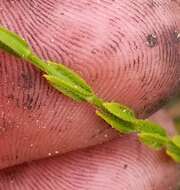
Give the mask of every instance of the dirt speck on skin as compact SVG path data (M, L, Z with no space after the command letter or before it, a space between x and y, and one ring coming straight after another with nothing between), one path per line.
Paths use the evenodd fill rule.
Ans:
M49 151L48 156L51 157L52 155L51 151L50 153Z
M124 164L123 168L126 169L128 168L128 165L126 164Z
M156 46L158 41L157 38L158 37L154 34L149 34L146 39L147 41L147 45L152 48Z
M31 76L28 74L26 74L22 73L19 78L19 86L25 89L31 89L34 85L34 83Z
M176 42L180 42L180 31L175 31L174 33L174 37Z
M25 107L29 110L31 110L33 107L32 103L33 105L33 99L30 94L27 94L26 97L25 102L24 100L23 106Z
M22 177L23 177L22 174L24 171L24 170L28 169L28 164L22 164L21 167L16 166L11 168L7 168L3 170L3 173L1 177L3 177L3 180L7 182L8 183L13 183L15 182L17 178Z

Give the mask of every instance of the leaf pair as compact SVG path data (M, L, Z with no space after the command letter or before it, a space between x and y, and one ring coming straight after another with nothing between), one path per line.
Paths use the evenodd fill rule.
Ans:
M163 149L161 148L166 148L167 150L166 151L168 155L172 157L175 161L180 162L180 136L176 136L171 140L168 136L164 128L162 128L158 125L154 123L147 120L144 120L136 119L134 112L130 109L125 106L121 105L117 103L104 103L101 105L103 105L106 111L98 111L96 112L99 117L100 117L117 130L123 133L132 133L137 132L138 135L141 141L142 142L148 146L156 150Z
M66 67L61 64L57 64L52 62L48 62L46 69L46 71L47 75L44 75L44 76L54 88L61 92L65 95L77 101L86 101L86 98L93 96L93 92L91 88L87 85L85 81L81 79L78 75Z
M180 163L180 135L178 135L174 137L171 139L173 140L168 143L166 153L175 160L175 161Z
M134 119L135 121L135 115L132 110L131 110L128 108L117 103L111 102L113 103L111 103L106 102L102 104L104 108L104 111L96 111L96 114L104 120L114 128L120 132L123 133L131 133L136 132L135 129L133 122Z
M135 124L137 132L139 137L142 142L150 147L155 149L158 150L166 146L167 143L169 138L167 135L166 131L158 125L154 123L147 120L136 120Z
M32 52L30 46L22 39L17 35L4 28L0 27L0 48L16 56L24 59L30 62L45 73L47 73L44 76L54 88L61 92L65 95L77 101L85 101L97 108L96 114L104 120L114 128L122 133L137 133L140 139L143 143L156 150L163 148L165 148L168 155L172 157L175 161L180 162L180 136L176 136L172 139L167 135L165 130L158 125L151 122L147 120L141 120L136 118L133 111L127 107L113 102L105 102L101 99L96 96L90 86L77 74L65 66L64 65L42 60Z
M134 112L130 109L125 106L121 105L117 103L103 103L104 108L108 111L106 112L101 112L97 111L97 115L99 116L112 126L114 128L123 133L138 133L138 135L143 143L155 149L159 149L166 145L168 138L165 130L158 125L146 120L140 120L136 119Z
M49 61L47 62L42 60L34 54L32 52L28 43L17 35L4 28L0 27L0 48L18 57L20 57L30 62L47 74L43 76L49 81L49 82L52 86L61 92L65 95L70 97L78 101L85 101L88 97L93 95L92 89L88 86L86 82L74 72L63 65L61 64L57 64Z

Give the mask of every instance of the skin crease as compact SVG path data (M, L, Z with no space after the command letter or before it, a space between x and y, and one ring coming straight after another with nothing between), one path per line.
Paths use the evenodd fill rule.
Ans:
M62 62L79 73L93 88L97 94L105 99L121 102L133 108L140 117L146 117L162 106L175 91L179 85L180 72L179 41L176 34L180 31L179 12L179 1L159 0L150 1L146 0L126 0L116 1L106 0L102 1L88 0L71 1L53 0L21 0L15 1L0 0L0 23L24 37L32 46L34 51L44 59ZM0 121L1 125L0 152L0 169L29 161L47 157L49 155L56 155L101 143L109 140L117 136L115 132L96 116L93 109L86 104L78 104L60 94L50 87L34 67L2 52L0 52ZM151 168L160 168L155 176L159 176L158 181L148 176L144 184L138 180L137 189L162 189L174 183L176 174L174 164L160 153L155 154L150 151L147 163L151 163L153 167L146 169L153 175L155 171ZM108 147L116 147L114 151L118 153L114 158L117 162L123 155L118 149L127 150L126 142L129 142L129 151L132 155L126 159L137 172L138 164L134 165L131 158L138 155L138 142L132 137L125 137L116 144L114 140ZM137 181L130 177L132 183L129 187L120 186L130 190ZM81 189L75 185L79 183L71 175L75 189ZM80 160L74 160L71 170L76 171L76 163ZM9 188L6 184L9 180L2 178L5 190ZM139 164L146 155L146 148L140 157ZM64 187L60 186L60 189L68 189L70 184L69 180ZM70 158L73 159L82 154L78 152ZM94 162L98 165L100 158L96 158ZM162 184L162 179L167 177L166 183ZM144 172L136 174L144 177ZM94 182L94 190L96 187L98 182ZM114 189L119 188L114 182ZM99 153L102 147L97 146ZM64 163L65 155L60 162ZM66 168L59 169L69 172ZM99 176L94 171L93 176ZM36 164L42 168L43 164ZM105 152L102 157L107 157ZM26 173L22 172L25 179ZM33 178L32 173L27 173ZM50 189L57 188L46 186ZM27 189L33 189L30 185ZM133 153L132 148L137 150ZM32 168L39 168L32 165ZM40 185L39 189L44 188ZM115 171L113 167L111 171Z
M164 152L155 152L140 144L136 137L131 135L125 135L120 138L118 138L110 142L90 148L84 150L72 152L60 157L43 160L25 164L12 168L5 169L0 172L0 189L7 190L25 190L37 189L52 190L70 190L68 189L77 190L82 190L86 189L91 190L132 190L142 190L171 190L175 189L178 180L180 175L178 173L175 165L169 158L165 156ZM166 127L170 134L175 133L172 131L173 127L173 123L164 110L159 112L153 115L150 119Z

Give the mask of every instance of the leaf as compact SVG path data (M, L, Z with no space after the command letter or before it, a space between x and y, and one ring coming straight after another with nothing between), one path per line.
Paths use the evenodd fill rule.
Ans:
M28 57L31 53L31 51L26 41L21 38L16 34L2 27L0 27L0 48L4 50L9 53L19 57L22 57L24 59L28 58Z
M120 119L109 113L102 112L98 111L96 111L96 114L100 117L110 125L117 130L122 133L130 133L134 132L134 129L133 124L126 122Z
M38 68L45 72L48 75L43 75L49 82L52 86L61 92L65 95L68 96L77 101L86 101L97 108L102 111L96 111L96 114L109 124L114 128L119 131L123 133L130 133L137 132L140 139L143 143L155 149L159 149L163 147L167 147L167 154L171 156L175 161L180 162L180 136L176 136L171 139L167 136L166 131L158 125L146 120L140 120L136 119L133 111L127 107L113 102L110 103L106 102L103 103L103 100L97 97L94 93L90 86L80 76L70 69L63 65L48 61L48 62L41 59L37 56L31 52L31 48L29 47L28 43L16 34L0 26L0 48L14 55L22 58L30 62Z
M169 139L158 134L150 133L141 133L137 135L139 136L139 137L142 142L152 148L156 150L158 150L162 148L163 146L167 144L168 140Z
M151 122L147 120L136 120L135 123L137 132L144 133L157 134L163 137L167 137L167 134L164 128L162 128L157 124Z
M180 148L180 135L176 135L178 136L174 136L172 140L173 143L179 148Z
M47 74L62 78L62 76L65 76L64 79L72 82L86 90L87 92L92 93L92 90L90 86L89 88L89 85L77 74L73 71L62 64L59 64L52 62L49 61L47 62L49 67L47 69Z
M170 142L167 147L167 149L166 153L175 160L175 161L180 163L180 148L177 146L172 142Z
M107 102L103 103L104 108L106 109L112 114L121 119L125 121L132 122L134 121L135 117L135 115L133 111L127 107L119 104L117 103L110 102L112 103L110 103Z
M90 96L92 95L88 92L84 90L80 87L76 85L73 84L75 83L68 82L62 78L62 79L59 78L55 76L49 75L44 75L45 78L49 81L51 85L59 91L63 93L65 95L77 101L82 101L86 99L86 97Z

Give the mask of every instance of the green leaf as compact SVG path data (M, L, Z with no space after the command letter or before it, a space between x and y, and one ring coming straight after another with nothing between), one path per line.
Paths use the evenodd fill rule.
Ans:
M180 163L180 148L177 146L172 142L170 142L167 147L167 149L166 153L175 160L175 161Z
M158 125L146 120L140 120L136 119L133 111L127 107L113 102L109 103L104 101L96 96L91 88L80 76L70 69L63 65L48 61L48 62L41 59L37 56L31 52L31 48L29 47L28 43L16 34L0 26L0 48L14 55L22 58L30 62L48 75L44 75L44 76L54 88L61 92L65 95L77 101L87 101L87 102L100 110L101 111L96 111L96 114L118 131L122 133L130 133L137 132L140 139L143 143L155 149L159 149L165 147L167 148L167 154L171 156L175 161L180 162L180 136L176 136L171 139L167 135L165 130Z
M172 140L172 141L176 146L180 148L180 135L176 135L178 136L174 136Z
M100 117L110 125L117 130L122 133L130 133L134 132L134 129L133 124L124 121L109 113L102 112L98 111L96 111L96 114Z
M158 134L150 133L141 133L137 135L139 136L139 137L142 142L152 148L156 150L159 150L160 149L167 144L168 140L169 139Z
M0 48L11 54L15 55L24 59L28 58L28 57L31 53L31 51L26 41L21 38L16 34L2 27L0 27Z
M48 62L47 74L62 78L63 77L64 79L69 81L81 87L87 91L87 92L92 93L92 90L90 86L89 88L89 85L77 74L73 71L62 64L58 64L53 62L48 61L47 64Z
M134 121L135 117L135 115L133 111L127 107L119 104L117 103L112 102L110 103L106 102L104 103L103 104L104 108L108 110L110 113L119 118L125 121L132 122Z
M65 95L77 101L82 101L86 99L86 97L91 96L91 94L85 90L78 86L73 83L72 83L68 81L68 82L62 78L62 80L59 76L59 78L55 76L49 75L44 75L44 77L48 80L51 85L59 91L63 93Z
M137 132L144 133L157 134L163 137L167 137L167 134L164 128L162 128L157 124L154 123L147 120L136 120L135 123L136 128Z

